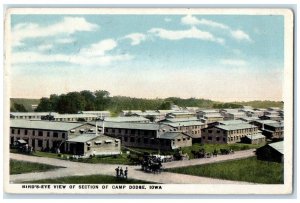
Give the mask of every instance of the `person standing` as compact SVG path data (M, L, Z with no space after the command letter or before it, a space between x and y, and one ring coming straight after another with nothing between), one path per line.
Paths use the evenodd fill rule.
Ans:
M119 171L120 172L119 166L115 169L116 173L116 174L117 179L120 175Z
M124 176L122 166L120 169L120 174L119 174L122 179Z
M127 166L124 172L124 178L128 179L127 178L128 174L128 169Z

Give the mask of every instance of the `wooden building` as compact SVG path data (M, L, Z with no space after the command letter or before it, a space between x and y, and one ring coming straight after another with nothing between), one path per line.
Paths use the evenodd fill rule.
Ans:
M256 155L258 160L268 161L277 162L284 162L284 152L283 141L279 141L281 142L277 142L265 145L266 146L261 147L256 150Z

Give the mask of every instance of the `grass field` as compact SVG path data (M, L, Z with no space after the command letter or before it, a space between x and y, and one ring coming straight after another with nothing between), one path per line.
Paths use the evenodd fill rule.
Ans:
M182 152L188 154L190 158L194 158L192 153L190 152L193 151L199 151L199 149L203 149L206 151L204 152L208 152L212 153L215 149L219 151L221 150L219 149L231 149L235 151L239 151L243 150L254 149L258 148L264 145L248 144L239 143L231 144L201 144L195 143L190 147L186 147L182 148Z
M140 181L141 180L127 179L117 178L112 176L100 175L91 175L87 176L72 176L60 178L50 179L46 179L33 181L27 182L25 183L31 183L50 184L149 184L152 182Z
M51 170L59 168L62 168L60 167L50 165L35 163L28 162L22 161L12 160L11 158L10 163L10 174L18 174L34 172L39 172Z
M256 157L251 157L251 158L229 161L219 163L209 164L194 166L178 168L171 169L167 170L170 172L186 174L198 176L210 177L215 178L221 179L241 181L257 183L270 184L283 184L284 182L283 164L279 163L269 162L257 160Z

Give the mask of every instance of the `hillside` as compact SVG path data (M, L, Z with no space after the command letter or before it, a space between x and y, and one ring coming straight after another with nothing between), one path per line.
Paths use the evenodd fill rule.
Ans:
M33 105L38 105L40 103L40 99L33 99L17 98L11 98L10 101L10 108L13 108L15 103L24 105L25 109L28 111L33 111L32 106Z

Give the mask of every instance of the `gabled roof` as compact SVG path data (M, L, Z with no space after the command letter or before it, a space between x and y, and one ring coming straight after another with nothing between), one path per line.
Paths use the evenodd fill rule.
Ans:
M270 148L271 147L282 154L284 154L284 148L283 141L279 141L281 142L277 142L269 144Z
M240 120L227 120L223 121L218 121L218 123L220 123L222 125L233 125L240 124L244 124L247 122Z
M248 124L237 124L233 125L221 125L213 126L220 129L227 130L227 131L230 130L235 130L244 129L255 128L256 126Z
M205 124L200 121L189 121L187 122L173 122L165 123L165 124L170 126L173 127L188 126L204 125Z
M160 122L164 123L165 122L184 122L197 121L201 121L196 117L190 117L186 118L166 118L160 121Z
M10 122L10 127L19 128L35 129L48 130L49 130L68 131L81 126L85 125L86 124L80 123L72 123L64 122L46 121L32 121L20 119L11 119Z
M246 135L247 138L253 140L263 138L265 138L265 136L260 133L256 133L258 134Z
M93 134L84 134L77 136L66 141L69 142L75 142L84 143L88 141L92 140L98 137L99 137L99 135Z
M131 129L148 130L154 130L156 131L165 126L164 124L150 123L140 123L122 122L109 122L105 121L104 124L104 128L110 128L127 129ZM100 121L96 123L99 127L102 126L102 122ZM90 124L95 125L95 122L90 122Z
M266 124L265 125L277 128L278 127L284 127L284 123L280 123L282 122L278 123L274 123Z
M105 121L110 122L136 122L149 121L149 119L143 117L135 116L127 116L123 117L109 117L105 118Z
M183 136L182 135L190 137L190 136L184 133L180 132L167 132L159 136L160 139L168 139L172 140L179 136Z

